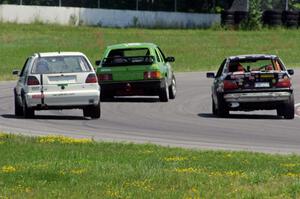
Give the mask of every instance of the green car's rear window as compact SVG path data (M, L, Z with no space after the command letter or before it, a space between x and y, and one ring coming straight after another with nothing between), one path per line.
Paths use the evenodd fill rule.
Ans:
M132 48L128 49L115 49L110 51L107 57L108 58L103 59L102 66L121 66L140 65L145 65L152 64L154 61L154 57L150 55L150 50L147 48Z

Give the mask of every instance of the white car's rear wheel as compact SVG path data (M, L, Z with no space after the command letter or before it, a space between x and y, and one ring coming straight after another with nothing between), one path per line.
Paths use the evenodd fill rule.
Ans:
M23 111L22 106L21 106L16 94L15 92L14 95L14 102L15 112L15 116L22 116L23 115Z

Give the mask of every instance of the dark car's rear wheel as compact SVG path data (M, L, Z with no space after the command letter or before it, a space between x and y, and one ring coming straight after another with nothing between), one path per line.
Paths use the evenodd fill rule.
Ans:
M177 90L176 89L176 80L174 76L172 78L171 85L169 87L169 98L171 99L175 99Z
M212 97L212 111L213 115L215 115L216 117L217 113L216 106Z
M282 106L282 116L286 119L294 119L295 112L294 103L294 95L292 94L287 102L285 102Z
M15 112L15 116L22 116L23 115L23 111L22 106L21 106L19 101L15 92L14 93L14 102Z
M218 103L216 107L216 115L219 117L227 117L229 115L229 111L228 107L227 107L225 102L222 96L222 95L219 94L218 96L218 100L217 104Z
M160 89L159 94L159 98L161 102L168 102L169 98L169 91L168 86L166 81L165 79L163 84L165 85L161 88Z

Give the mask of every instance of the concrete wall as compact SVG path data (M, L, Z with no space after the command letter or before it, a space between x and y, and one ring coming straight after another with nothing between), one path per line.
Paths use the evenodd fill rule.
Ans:
M64 7L33 6L5 5L0 5L0 20L4 22L27 23L37 22L50 23L54 23L66 25L76 25L80 24L89 25L95 25L107 27L131 27L135 26L148 27L173 27L184 28L207 27L220 22L220 15L216 14L197 14L173 12L159 12L141 11L123 10L101 9L78 8Z

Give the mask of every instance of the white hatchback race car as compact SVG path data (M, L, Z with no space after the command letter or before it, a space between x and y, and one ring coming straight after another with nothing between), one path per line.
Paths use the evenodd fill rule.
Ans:
M37 53L27 59L21 71L16 70L12 71L14 75L18 75L19 79L14 90L15 114L17 116L23 116L26 118L33 118L36 110L48 110L55 109L59 110L64 109L82 109L84 117L99 118L101 114L100 103L100 89L95 72L89 60L84 54L77 52L53 52L49 53Z

